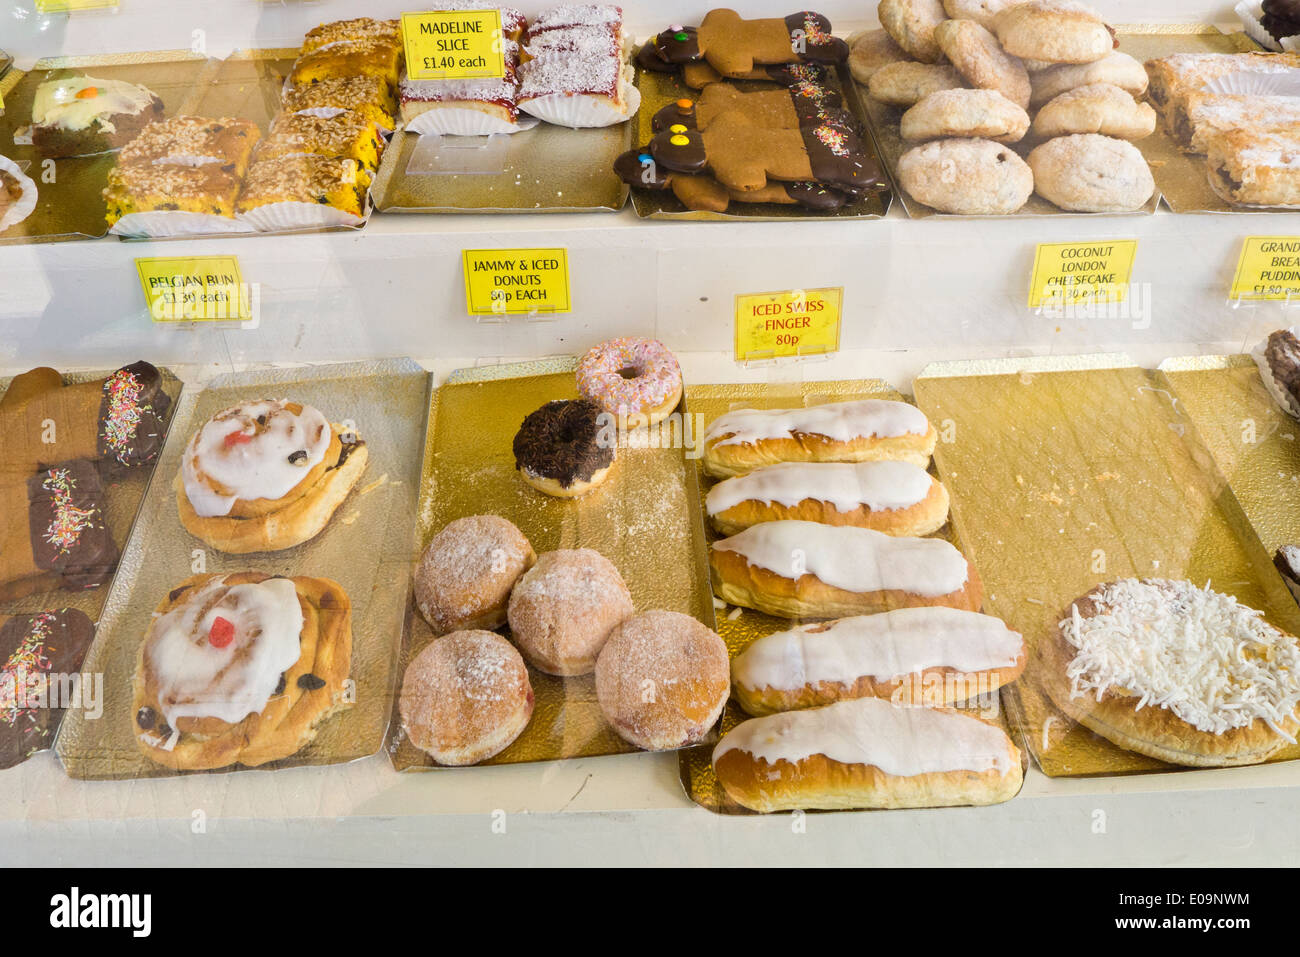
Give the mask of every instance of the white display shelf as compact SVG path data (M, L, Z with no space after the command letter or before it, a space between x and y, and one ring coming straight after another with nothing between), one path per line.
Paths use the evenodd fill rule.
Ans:
M681 352L730 350L734 295L792 288L845 287L844 349L1088 352L1137 348L1156 343L1229 343L1235 350L1274 329L1287 311L1279 306L1231 308L1227 292L1244 237L1300 233L1300 214L1057 216L1010 220L907 219L897 208L884 220L786 223L687 223L638 220L630 209L617 214L513 216L376 216L363 232L176 242L80 242L0 247L0 364L102 365L140 356L167 363L313 362L402 355L471 357L536 356L579 351L615 335L651 335ZM1026 307L1035 243L1138 238L1135 279L1142 316L1053 320ZM238 255L247 281L261 285L261 327L252 330L157 326L149 320L133 260L139 256ZM466 316L461 263L462 248L554 247L569 249L574 312L552 319L479 322Z

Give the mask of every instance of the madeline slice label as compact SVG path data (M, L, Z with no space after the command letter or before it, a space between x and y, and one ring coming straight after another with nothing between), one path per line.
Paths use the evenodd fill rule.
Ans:
M788 290L777 292L737 295L735 301L735 359L740 362L828 354L839 350L843 287Z
M402 14L401 20L408 76L413 80L501 78L505 75L505 45L502 32L500 10L436 11Z
M1029 294L1029 307L1035 309L1043 307L1075 305L1085 303L1123 303L1128 296L1137 248L1137 240L1101 240L1082 243L1038 243Z
M1269 237L1249 237L1244 242L1228 297L1231 302L1253 301L1288 301L1300 298L1300 236L1273 236Z
M208 256L204 257L145 258L135 260L149 313L155 322L245 322L254 319L255 295L243 278L238 258L231 256Z
M468 313L473 317L566 313L571 311L569 267L566 248L535 248L531 249L472 249L463 251L463 265Z

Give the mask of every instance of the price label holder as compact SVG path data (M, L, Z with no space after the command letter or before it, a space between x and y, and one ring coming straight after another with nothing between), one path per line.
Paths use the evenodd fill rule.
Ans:
M1068 310L1073 307L1123 303L1128 297L1137 249L1137 240L1101 240L1078 243L1038 243L1030 287L1028 304L1031 309L1042 311Z
M468 315L483 321L503 321L512 316L531 318L550 318L572 311L569 268L566 248L533 248L529 249L463 249L463 267Z
M204 256L198 257L140 258L135 261L148 311L154 323L176 327L219 326L247 329L256 328L260 318L260 288L244 281L238 258L233 256Z
M424 134L419 136L409 158L406 173L410 175L499 175L504 172L507 164L509 134L494 133L487 136L465 137L449 137L438 134Z
M1281 236L1259 237L1245 238L1229 292L1229 303L1233 308L1266 303L1279 303L1286 308L1300 303L1300 236Z
M501 78L505 75L505 50L499 9L485 10L435 11L402 14L401 20L408 75L413 80Z
M843 292L843 287L833 287L737 295L735 299L735 361L744 364L760 364L785 359L827 358L839 350Z
M111 10L115 11L119 4L119 0L36 0L36 9L39 14L70 14L79 12Z

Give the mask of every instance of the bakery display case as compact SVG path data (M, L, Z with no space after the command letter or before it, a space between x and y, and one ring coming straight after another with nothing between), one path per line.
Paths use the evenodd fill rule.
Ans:
M0 857L10 863L235 862L254 850L288 863L549 860L583 862L1276 863L1300 849L1263 829L1300 806L1300 450L1300 217L1294 152L1300 123L1300 9L1163 0L831 0L813 12L755 0L730 10L686 1L589 4L319 0L132 0L55 12L36 0L0 0L0 415L7 443L0 562Z

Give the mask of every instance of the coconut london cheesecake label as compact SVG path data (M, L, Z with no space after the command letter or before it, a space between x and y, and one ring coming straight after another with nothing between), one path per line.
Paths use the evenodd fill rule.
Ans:
M1128 295L1137 248L1137 240L1109 240L1081 243L1038 243L1029 294L1030 309L1088 303L1121 303Z

